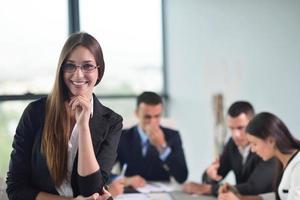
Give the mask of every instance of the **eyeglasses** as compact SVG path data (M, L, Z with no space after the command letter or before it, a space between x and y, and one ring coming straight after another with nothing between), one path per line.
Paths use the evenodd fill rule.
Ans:
M65 72L69 73L73 73L77 70L78 66L82 72L85 73L90 73L94 71L95 69L101 67L99 66L95 66L91 64L87 63L82 65L76 65L72 63L64 63L62 66L62 70Z

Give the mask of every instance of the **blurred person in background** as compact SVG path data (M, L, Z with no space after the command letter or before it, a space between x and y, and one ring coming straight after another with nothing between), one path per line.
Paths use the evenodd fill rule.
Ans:
M227 125L231 132L231 137L225 146L221 156L208 167L204 173L202 178L203 183L190 182L183 185L183 190L184 192L193 194L218 195L218 191L222 181L230 171L234 172L236 183L231 189L236 191L241 194L250 195L258 194L273 191L273 175L276 169L275 160L264 161L258 156L250 151L250 145L245 132L246 127L251 119L254 117L255 113L253 106L248 102L244 101L236 101L229 107L227 115Z
M218 198L220 200L267 200L271 199L290 200L300 200L300 194L300 141L294 138L283 121L273 114L266 112L262 112L253 118L248 125L246 130L248 139L250 143L252 151L258 155L264 160L268 160L274 156L279 162L280 166L278 167L280 170L277 179L275 193L264 194L257 196L244 196L236 195L229 190L230 186L226 185L220 189L220 194Z
M125 174L125 185L134 187L135 188L144 186L147 181L170 181L172 176L177 182L182 183L187 179L188 171L184 153L180 136L178 131L161 126L160 122L163 110L163 104L162 99L157 93L146 91L139 95L137 99L136 115L138 119L138 124L122 132L118 149L118 154L117 161L120 163L121 167L125 164L128 166Z

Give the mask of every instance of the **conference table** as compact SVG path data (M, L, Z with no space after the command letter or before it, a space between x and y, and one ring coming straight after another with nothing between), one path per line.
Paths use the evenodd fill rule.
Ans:
M155 183L155 187L149 187L144 190L140 190L140 192L138 193L127 193L114 198L116 200L217 200L217 198L212 196L197 195L193 195L187 194L181 191L181 187L180 185L176 185L176 186L168 184L162 183ZM0 200L6 200L8 199L6 195L5 188L0 187ZM147 186L153 186L153 182L152 184Z
M198 195L192 195L182 192L181 185L177 184L166 183L160 182L148 182L146 186L144 188L140 188L135 192L126 193L115 198L115 200L217 200L217 198L212 196Z
M115 200L216 200L216 198L215 197L207 196L199 196L186 194L180 191L173 191L173 192L153 193L145 194L139 193L133 194L133 193L121 195L115 198ZM0 193L0 200L8 200L4 190L1 190Z
M175 191L171 193L172 200L217 200L217 198L212 196L198 195L192 195L184 193L180 191Z
M173 192L169 192L147 193L148 194L140 193L136 193L124 194L119 196L114 199L116 200L217 200L217 198L212 196L196 195L192 195L184 193L180 191L171 191Z

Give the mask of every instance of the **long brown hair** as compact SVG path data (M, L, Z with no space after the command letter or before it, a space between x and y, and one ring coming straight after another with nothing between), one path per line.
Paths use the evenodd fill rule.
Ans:
M71 35L67 40L64 45L59 58L54 85L52 90L47 98L46 107L45 125L44 125L42 141L42 151L46 158L48 169L55 185L59 186L66 177L67 173L68 149L68 143L71 129L70 116L70 111L65 107L65 102L69 100L68 89L64 82L61 67L65 61L77 46L84 46L92 53L98 66L98 78L96 85L100 82L103 76L105 67L102 50L96 39L87 33L79 32Z

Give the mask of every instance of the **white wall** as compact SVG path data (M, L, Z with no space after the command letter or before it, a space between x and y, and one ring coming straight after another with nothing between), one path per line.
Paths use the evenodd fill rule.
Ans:
M182 134L185 150L190 172L189 180L199 180L202 172L211 161L213 155L212 144L213 125L212 106L212 95L218 92L224 93L226 110L233 101L243 99L252 102L257 111L271 111L283 119L294 134L300 139L299 115L300 111L300 78L300 1L296 0L217 0L166 0L166 27L168 75L168 82L170 94L170 115L175 121Z

